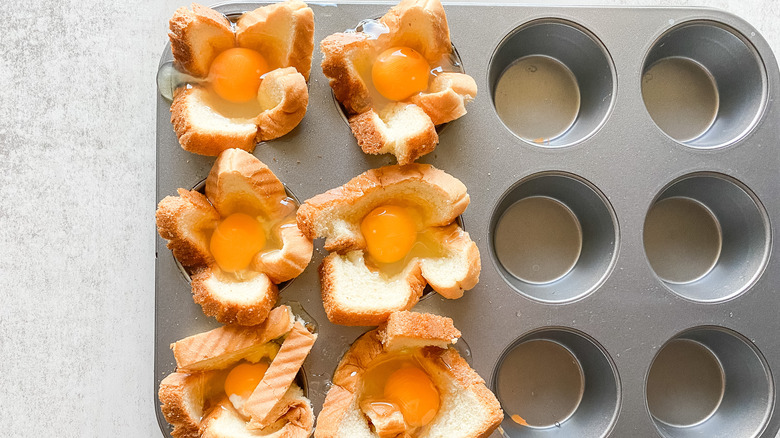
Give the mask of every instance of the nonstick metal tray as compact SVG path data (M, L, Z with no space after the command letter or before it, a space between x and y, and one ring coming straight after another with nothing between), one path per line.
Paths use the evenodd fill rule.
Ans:
M775 254L780 208L777 189L780 164L780 107L776 101L780 80L777 63L766 41L748 23L727 13L710 9L536 7L484 4L445 4L452 40L466 72L476 80L480 92L463 117L443 127L437 149L421 159L453 175L466 185L472 201L461 219L482 254L481 282L458 301L429 294L413 309L450 316L463 334L463 352L500 400L508 417L494 436L525 437L774 437L780 427L775 374L780 370L780 261ZM367 156L359 150L319 65L322 55L315 44L308 113L300 125L283 138L258 145L255 152L301 201L344 183L370 168L395 163L391 156ZM218 326L193 303L188 280L158 235L156 265L155 391L161 380L175 369L171 342ZM310 267L281 292L281 303L298 302L319 325L319 338L304 366L308 394L318 414L339 358L366 328L331 325L324 314L316 268L326 254L318 240ZM177 187L192 188L204 180L214 160L181 150L170 122L169 101L157 98L157 199L174 194ZM553 133L534 138L518 118L538 116L523 80L499 86L501 75L524 60L518 76L541 72L579 92L579 100L551 110L534 126ZM310 4L315 14L315 42L387 12L390 3ZM215 8L231 16L260 6L254 3L231 3ZM155 399L161 431L168 437L170 430ZM520 426L508 418L515 413L527 419L532 427ZM173 59L168 45L160 65ZM693 100L695 111L678 111ZM565 75L549 73L562 63Z

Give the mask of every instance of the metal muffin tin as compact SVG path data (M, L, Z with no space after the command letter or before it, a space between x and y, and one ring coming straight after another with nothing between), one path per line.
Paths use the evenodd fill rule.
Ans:
M777 63L766 41L749 24L722 11L701 9L533 7L503 5L445 4L452 39L466 72L476 80L480 94L467 108L468 114L441 129L438 149L421 159L459 178L468 188L472 203L463 215L467 230L479 247L483 264L479 283L461 299L449 301L433 293L414 308L451 317L471 349L471 363L501 400L508 416L495 436L526 437L687 437L691 436L774 437L780 427L775 377L780 369L780 260L773 256L780 217L780 199L776 193L780 165L777 92L780 82ZM287 136L257 146L254 154L269 166L300 201L340 185L368 169L394 163L392 156L367 156L359 150L319 65L322 56L315 44L308 111L302 123ZM562 136L539 143L523 140L506 127L494 108L493 93L502 73L512 62L527 55L546 55L565 65L577 80L580 98L578 117ZM155 386L175 368L170 342L219 326L193 303L189 283L158 236L156 266L156 335ZM338 359L366 328L329 324L321 303L317 267L326 253L318 240L310 267L281 292L281 302L299 302L318 323L320 336L304 366L309 396L319 413ZM711 84L693 84L715 92L709 130L693 139L685 138L697 115L663 113L681 102L664 102L643 88L660 59L683 59L704 67ZM572 231L526 233L526 241L546 255L539 278L528 278L528 255L495 245L528 228L500 225L502 215L529 197L567 214L574 230L575 261L561 259L543 243ZM170 124L169 103L160 96L157 107L157 198L174 194L177 187L192 188L205 178L215 158L194 155L181 149ZM310 4L315 14L315 42L386 12L390 4ZM216 7L227 16L256 8L258 3L239 3ZM530 416L532 427L518 426L508 417L514 414ZM158 408L157 414L164 436L171 431ZM161 64L173 58L167 46ZM676 80L664 86L690 88ZM645 225L652 205L653 219Z

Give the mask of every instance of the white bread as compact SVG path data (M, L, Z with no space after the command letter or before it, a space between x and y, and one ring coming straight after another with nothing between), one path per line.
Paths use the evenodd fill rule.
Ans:
M325 237L325 249L332 252L323 261L319 269L324 308L330 321L341 325L376 325L384 321L393 311L408 310L419 301L426 284L446 298L454 299L462 296L464 290L472 289L478 281L481 265L478 248L466 232L453 222L468 207L469 197L462 183L455 178L429 165L414 164L403 166L388 166L368 171L354 178L343 186L326 192L306 201L299 210L297 216L299 229L309 238ZM363 255L366 244L360 229L360 222L373 208L400 199L404 204L417 207L422 213L423 225L441 248L436 256L412 258L400 273L390 276L377 274L367 266Z
M299 0L288 0L284 2L268 5L246 13L238 20L235 35L227 19L222 14L195 3L191 9L179 8L170 21L170 38L175 62L180 69L196 77L205 78L215 57L224 50L237 46L253 49L263 54L273 70L265 75L258 92L259 113L251 116L231 114L201 85L194 84L176 89L171 109L171 121L181 145L184 149L197 154L215 156L227 148L240 148L251 152L257 142L270 140L286 134L298 125L304 116L308 102L307 80L310 73L313 48L314 21L312 10Z
M432 151L439 141L434 126L457 119L466 113L465 104L476 96L478 86L470 76L460 73L440 73L430 83L428 89L401 102L386 102L382 99L375 99L370 77L371 67L377 55L388 47L403 46L415 49L432 65L436 65L452 51L446 16L439 0L404 0L379 19L389 31L375 38L362 32L336 33L325 38L320 44L323 55L322 68L337 98L345 108L355 138L363 151L370 154L392 153L400 164L407 164Z
M206 197L197 192L180 189L178 197L167 196L159 203L156 215L158 230L181 263L192 272L192 288L194 300L202 306L204 313L225 324L257 325L265 319L278 298L277 284L298 276L309 263L313 249L312 241L300 232L291 216L288 224L283 223L270 231L281 244L280 249L258 254L250 265L253 270L240 277L222 272L209 252L209 237L221 219L238 211L272 220L280 220L293 213L292 207L282 201L287 198L284 186L267 166L250 154L240 149L228 149L218 157L206 181Z
M174 426L173 436L177 438L218 437L231 438L247 436L304 437L310 435L313 424L313 414L310 402L304 397L301 389L290 380L282 382L285 388L270 388L277 399L272 412L258 412L268 423L267 427L257 430L250 428L250 418L236 411L224 393L224 381L230 368L241 360L254 363L266 358L276 363L278 357L283 368L286 362L286 373L297 374L303 360L297 357L307 355L316 336L305 332L312 342L302 349L296 340L306 336L301 334L291 335L292 330L299 331L302 326L298 323L293 324L294 316L288 306L282 306L273 310L264 324L254 327L225 326L180 340L172 345L178 366L176 371L162 381L159 390L162 411L167 421ZM277 343L269 342L286 335L281 350ZM285 355L292 350L296 358L296 366ZM284 346L289 343L299 346Z
M439 411L430 424L421 430L417 436L421 438L436 437L460 438L488 437L502 421L503 415L499 402L485 385L483 380L460 356L454 348L443 349L435 346L426 346L425 338L438 339L433 342L438 344L442 336L455 333L449 318L432 315L421 316L406 311L390 318L395 321L393 331L398 336L405 338L420 336L419 342L421 357L420 363L431 378L440 393L441 403ZM333 382L317 420L314 438L373 438L378 436L369 424L369 419L360 408L360 391L363 374L375 359L388 352L382 342L384 325L359 337L342 359L333 377ZM426 337L421 329L415 329L404 332L403 327L412 328L421 321L435 331Z

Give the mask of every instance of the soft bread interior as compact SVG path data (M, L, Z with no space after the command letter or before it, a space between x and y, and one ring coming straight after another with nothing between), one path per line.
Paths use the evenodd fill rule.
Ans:
M411 97L411 101L425 112L430 118L434 125L446 123L456 119L466 114L465 105L476 97L477 91L477 85L473 78L465 74L448 72L438 74L431 82L427 91Z
M378 113L373 109L349 118L349 123L359 145L365 153L374 154L392 153L396 157L399 164L408 164L413 162L419 157L432 151L438 142L438 135L432 121L418 105L396 102L383 107Z
M206 315L213 316L219 321L225 324L238 324L248 326L255 325L265 320L269 312L278 299L278 289L266 274L260 273L254 274L248 279L237 281L234 277L224 274L217 268L208 268L202 270L191 277L191 282L194 301L200 305Z
M449 30L444 9L439 0L403 0L391 9L379 20L387 26L390 32L381 36L379 41L388 47L401 46L410 47L424 56L429 63L435 63L451 51L451 46Z
M235 36L231 28L230 22L220 13L196 3L192 3L191 9L183 7L176 10L169 24L169 37L175 62L184 71L194 76L203 78L207 76L212 61L221 52L235 46Z
M188 267L207 264L213 262L209 250L208 234L218 225L220 217L205 197L200 192L178 189L178 196L168 196L161 200L156 211L156 223L159 233L164 239L168 240L167 247L172 250L174 257L179 260L181 264Z

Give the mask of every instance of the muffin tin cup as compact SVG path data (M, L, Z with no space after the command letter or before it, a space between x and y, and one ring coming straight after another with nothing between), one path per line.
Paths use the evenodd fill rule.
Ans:
M717 22L695 20L674 27L661 36L648 53L642 69L642 97L648 112L659 128L675 140L694 148L714 148L724 146L740 140L752 129L763 111L766 102L767 84L766 74L762 60L752 44L736 30Z
M778 134L780 73L770 48L752 26L728 13L699 9L560 7L472 4L446 4L445 8L452 38L466 72L474 78L480 91L465 116L447 124L435 151L419 159L449 173L465 183L472 202L462 217L481 253L480 283L455 301L431 293L412 310L449 316L468 342L471 365L497 393L509 415L520 414L499 375L514 350L530 340L548 348L548 357L574 358L575 365L558 369L571 378L565 401L553 406L560 428L543 418L524 428L507 417L502 427L505 436L682 437L694 429L712 437L718 427L732 436L776 437L780 426L775 374L780 367L780 292L780 265L775 244L780 220ZM254 152L301 201L343 184L368 169L395 163L393 157L363 155L343 121L319 64L322 56L315 44L307 114L299 126L281 138L258 145ZM497 83L509 65L531 55L549 62L560 79L575 77L580 99L574 122L548 141L521 138L499 117L494 101ZM642 96L642 76L664 59L680 59L691 75L716 84L717 110L710 127L698 137L674 139L654 122ZM280 293L280 304L299 302L319 325L318 339L304 365L308 391L315 413L319 413L339 359L356 338L371 328L335 326L328 321L322 305L317 268L327 253L318 239L310 266ZM155 386L176 367L169 345L182 338L217 327L219 323L203 314L162 238L156 240ZM501 218L522 199L530 199L569 230L568 245L556 264L540 266L541 278L503 266L494 241ZM651 208L667 200L666 208L684 219L688 210L710 229L710 251L682 278L654 271L644 244L645 223ZM648 407L648 376L659 351L670 346L691 347L675 357L691 357L710 369L711 384L704 386L702 409L674 423L661 409ZM215 159L182 151L170 123L169 103L159 96L157 108L157 201L180 187L193 187L207 176ZM352 4L314 4L315 42L386 12L390 4L361 2ZM231 15L258 7L257 3L219 5L218 10ZM724 61L715 66L706 58L708 42L720 48ZM154 400L163 435L171 432ZM582 397L578 398L577 371L581 369ZM718 371L725 376L721 399ZM172 60L168 47L160 64ZM474 16L489 26L474 27ZM689 51L675 50L694 40ZM577 56L586 54L587 62L577 62Z
M659 433L666 438L683 438L705 436L733 436L756 437L763 431L768 420L774 396L774 387L771 373L763 356L750 342L735 332L718 327L698 327L686 331L674 337L661 348L650 366L646 383L646 398L648 410Z

